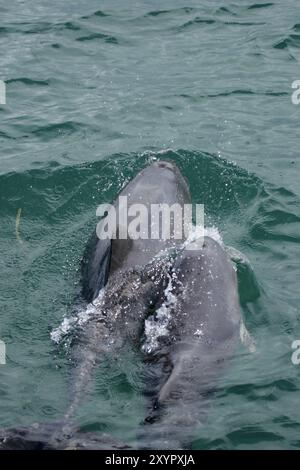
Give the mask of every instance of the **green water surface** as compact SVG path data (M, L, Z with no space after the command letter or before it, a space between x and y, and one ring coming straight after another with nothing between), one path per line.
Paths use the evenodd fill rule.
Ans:
M58 420L68 405L70 364L66 345L56 346L49 335L70 312L79 280L79 264L86 243L97 221L96 208L100 203L111 201L126 182L153 159L167 158L175 161L189 181L194 202L205 203L207 225L216 225L225 242L243 252L250 259L260 296L241 271L239 279L245 322L256 343L257 352L253 355L241 348L226 375L220 380L209 419L193 443L194 449L288 449L300 447L300 367L291 363L291 343L300 337L299 301L300 297L300 229L299 140L300 108L291 101L293 80L300 79L300 5L298 0L275 0L271 2L250 0L102 0L81 0L70 2L39 0L13 0L0 3L0 78L6 82L6 105L0 105L0 336L7 346L7 364L0 366L0 427ZM122 357L104 363L97 372L91 394L78 412L77 421L84 429L108 432L129 442L134 442L138 425L145 415L145 403L142 393L141 366L134 355ZM16 217L20 208L18 229L16 234Z

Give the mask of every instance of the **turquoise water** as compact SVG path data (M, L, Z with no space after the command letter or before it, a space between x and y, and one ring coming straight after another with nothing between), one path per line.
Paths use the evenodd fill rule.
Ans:
M300 8L296 0L270 2L210 0L199 2L192 0L148 1L92 0L65 2L40 0L12 1L0 7L1 79L6 81L8 103L0 108L0 337L7 345L7 364L0 366L0 422L3 427L57 420L67 407L70 367L67 343L57 347L49 335L70 313L79 278L78 268L85 245L97 221L95 214L98 203L112 200L123 185L153 158L169 158L176 162L190 183L193 201L205 204L207 223L217 227L225 242L243 252L250 260L260 295L242 270L239 276L241 299L246 324L256 342L257 353L251 354L241 348L226 375L220 381L209 419L193 443L194 449L287 449L300 447L300 367L291 363L291 342L300 338L299 291L300 201L298 144L300 109L291 102L292 82L299 78ZM133 443L138 425L145 415L145 402L142 394L141 367L135 356L108 360L97 372L91 395L78 412L77 421L84 429L105 431Z

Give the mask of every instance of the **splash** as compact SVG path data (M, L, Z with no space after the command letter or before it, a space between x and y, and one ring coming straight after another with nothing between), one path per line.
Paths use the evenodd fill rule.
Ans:
M145 340L142 346L142 351L149 354L153 352L158 348L159 344L159 338L163 337L168 336L169 332L169 323L171 316L171 309L175 306L177 301L176 297L173 293L173 280L175 275L177 274L173 273L169 276L169 281L164 293L165 300L160 308L152 315L145 320Z
M69 317L65 317L61 323L58 327L52 330L50 334L51 340L57 344L61 343L64 338L72 333L78 326L80 327L87 323L93 316L97 315L103 306L105 287L99 293L98 297L91 303L87 305L85 309L78 309L73 315Z
M183 249L190 244L198 240L200 240L204 237L209 237L216 241L219 244L224 248L224 243L221 235L217 227L215 226L205 227L198 225L191 225L189 228L189 234L187 238L183 243L181 247L181 249Z

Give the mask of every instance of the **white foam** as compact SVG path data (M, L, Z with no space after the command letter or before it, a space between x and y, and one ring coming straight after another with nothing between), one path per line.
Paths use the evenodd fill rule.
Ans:
M204 227L201 225L191 225L189 228L189 234L184 243L183 241L182 247L183 249L192 243L199 240L199 241L203 240L204 237L209 237L216 241L219 244L224 248L224 243L221 235L217 227L216 226Z
M150 354L158 348L159 344L159 338L164 337L169 335L169 323L171 316L170 310L174 307L177 301L176 297L173 293L173 281L175 274L174 272L173 274L169 276L169 281L164 293L165 300L161 307L152 315L147 319L145 321L145 340L142 346L142 351Z
M221 245L223 247L224 247L224 243L221 235L217 227L216 226L212 226L210 227L206 227L204 230L204 235L211 238Z
M194 332L194 336L198 337L202 337L204 334L202 329L198 329Z
M98 297L91 303L87 305L84 310L79 310L69 317L65 317L59 326L51 331L50 336L52 341L58 344L78 326L81 326L88 322L91 317L99 313L103 304L103 301L105 289L102 289L99 293Z

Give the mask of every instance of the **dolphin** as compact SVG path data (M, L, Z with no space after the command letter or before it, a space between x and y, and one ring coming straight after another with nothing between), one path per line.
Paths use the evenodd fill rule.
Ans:
M82 395L95 364L102 357L103 353L120 350L128 340L134 345L139 345L145 319L151 308L161 302L172 262L171 257L174 250L182 245L184 239L174 237L174 223L170 231L170 238L164 239L161 232L156 240L150 237L133 239L128 234L125 239L96 239L94 233L88 255L84 256L82 267L83 296L90 301L95 301L101 289L106 286L103 299L98 302L98 307L79 340L74 356L78 365L73 381L72 392L73 400L64 419L69 420ZM140 215L146 219L140 225L149 227L148 236L152 225L151 210L152 204L166 204L170 207L177 203L181 207L192 202L188 184L175 164L168 161L158 161L143 169L119 194L114 204L115 208L120 211L120 197L127 198L127 208L121 207L121 212L136 204L142 204L148 209ZM122 228L118 219L117 232ZM169 223L168 219L163 219L162 223ZM105 217L100 224L105 225ZM186 236L182 231L182 237Z
M157 238L142 238L132 239L128 236L124 238L106 239L99 239L95 231L83 256L81 269L82 279L82 297L89 305L93 312L87 324L78 331L72 355L74 365L71 383L70 404L60 423L40 425L28 428L4 430L0 433L0 449L27 447L38 449L90 448L101 449L105 445L109 448L125 448L125 444L117 442L100 433L94 436L82 434L71 422L75 412L87 392L94 367L102 358L104 354L120 351L128 342L133 346L139 344L144 320L149 310L162 299L171 263L170 254L179 247L183 240L175 237L174 222L170 231L170 238L166 239L159 233ZM188 184L175 164L167 161L157 161L145 168L123 188L114 204L115 209L119 211L123 221L126 208L120 204L120 196L126 197L128 208L134 204L143 204L147 210L140 214L140 224L150 230L152 225L151 208L153 204L179 205L190 204L191 200ZM116 234L125 229L118 218ZM100 230L105 225L107 215L100 221Z
M138 444L139 448L172 449L181 449L190 448L196 431L203 423L210 405L210 397L241 339L241 333L244 329L239 300L236 272L230 259L219 243L208 236L203 239L190 242L178 256L174 264L172 276L172 295L176 299L169 309L168 334L161 337L156 351L152 352L152 360L148 359L152 366L151 381L156 374L160 381L150 412L139 433Z

